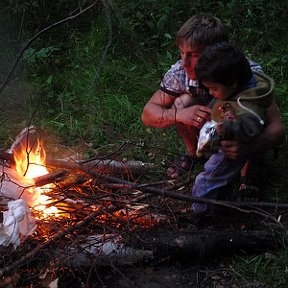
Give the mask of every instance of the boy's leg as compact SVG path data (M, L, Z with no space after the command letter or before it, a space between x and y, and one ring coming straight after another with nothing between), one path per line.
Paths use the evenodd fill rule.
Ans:
M251 160L252 160L252 167L254 166L253 163L254 164L252 159L250 159L248 159L241 171L240 176L239 195L240 196L236 199L241 201L248 202L258 201L259 193L259 189L258 185L252 185L254 184L250 181L248 173L251 172L251 164L250 166Z
M204 171L197 175L194 185L192 189L192 196L195 197L216 198L217 197L216 193L239 177L240 171L247 159L240 159L234 160L226 157L223 151L219 149L219 152L212 155L209 159L204 166ZM206 204L194 202L192 205L192 211L196 213L204 212L208 209L208 205Z

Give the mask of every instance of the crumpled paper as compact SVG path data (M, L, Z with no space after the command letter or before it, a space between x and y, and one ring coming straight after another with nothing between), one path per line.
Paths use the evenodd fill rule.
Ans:
M31 235L35 231L36 227L35 221L31 213L29 208L26 203L23 199L20 199L8 202L8 211L3 211L3 218L4 234L3 231L0 235L0 245L7 246L12 243L15 248L19 246L21 241L20 240L21 237Z
M217 122L213 120L206 122L201 129L199 133L199 135L196 154L198 158L199 157L200 157L214 153L219 150L219 137L216 132L216 130Z

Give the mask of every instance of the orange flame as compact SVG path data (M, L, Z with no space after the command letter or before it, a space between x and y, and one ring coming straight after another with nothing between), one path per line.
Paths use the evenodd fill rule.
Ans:
M38 138L37 143L38 144L33 146L35 147L30 147L29 142L25 147L22 143L21 148L14 151L14 158L16 166L16 171L20 173L23 176L30 179L48 174L49 173L45 166L46 158L46 153L40 140Z
M15 167L17 172L27 180L32 180L37 177L45 175L49 173L45 166L46 160L46 153L43 146L41 141L37 138L37 143L31 147L29 143L26 142L25 145L22 143L19 148L15 149L14 152ZM37 187L33 188L33 195L34 201L33 209L43 212L43 217L47 217L50 213L58 217L58 209L54 206L47 208L46 207L47 204L51 203L51 198L45 195L40 194L44 191L45 192L52 188L52 184L48 184L41 187Z

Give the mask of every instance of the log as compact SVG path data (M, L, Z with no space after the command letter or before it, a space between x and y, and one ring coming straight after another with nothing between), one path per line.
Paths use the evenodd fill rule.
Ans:
M85 169L90 170L96 171L102 174L143 174L149 170L154 168L154 163L146 163L141 161L135 160L120 161L116 160L106 159L105 160L101 159L97 159L82 161L71 161L51 159L46 159L46 164L48 168L66 169L73 170L79 170L79 167L85 167ZM0 159L10 162L12 166L14 162L13 154L5 152L3 149L0 153Z
M52 183L55 181L59 181L63 179L63 177L64 177L68 174L67 171L57 171L52 173L51 173L41 176L34 178L33 179L36 187L40 187L45 185L48 184Z
M275 233L274 231L268 229L258 230L236 231L232 230L216 231L198 231L192 232L188 231L170 232L163 232L152 235L142 235L140 246L147 250L152 249L155 257L159 259L167 257L172 258L178 258L195 261L200 261L220 256L227 256L237 254L255 254L279 248L283 235Z
M63 249L58 248L49 252L53 254L52 258L61 265L66 262L71 267L90 267L94 265L99 266L118 266L143 263L147 262L164 260L178 260L189 261L195 263L221 256L238 255L246 254L251 255L268 251L274 250L280 246L281 234L277 234L269 230L257 230L253 231L187 231L171 232L167 231L150 233L148 236L145 232L138 233L136 238L126 243L119 241L119 236L115 236L114 240L110 237L106 240L102 240L108 235L103 236L99 235L89 236L86 241L74 247L70 246Z
M96 171L102 174L138 174L140 175L154 168L154 163L145 163L141 161L135 160L120 161L116 160L107 159L103 160L104 159L98 159L83 161L69 161L48 159L47 158L46 163L47 167L53 168L75 170L79 170L80 167L85 167L86 170Z

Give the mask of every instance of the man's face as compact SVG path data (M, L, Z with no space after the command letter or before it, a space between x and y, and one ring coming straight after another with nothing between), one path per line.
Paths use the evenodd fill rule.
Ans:
M188 74L189 78L193 80L196 80L195 66L196 66L199 58L201 56L200 51L200 50L196 48L192 48L191 46L184 42L183 44L179 46L180 53L182 62L182 66L187 74Z

